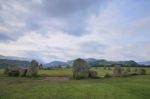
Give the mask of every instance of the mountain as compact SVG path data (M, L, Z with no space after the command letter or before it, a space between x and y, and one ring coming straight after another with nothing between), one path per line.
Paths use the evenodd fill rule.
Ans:
M126 66L138 66L139 64L132 60L126 61L108 61L104 59L98 59L100 60L96 60L95 62L90 62L91 67L92 66L96 66L109 65L113 65L118 64Z
M51 62L46 64L43 66L50 67L55 67L64 66L68 66L68 63L67 62L59 61L53 61Z
M94 58L86 58L88 59L84 59L88 62L94 62L98 60Z
M120 64L126 66L138 66L139 64L132 60L126 61L110 61L103 59L88 58L83 60L86 60L89 64L91 66L96 66L100 67L98 66L111 65ZM63 67L68 66L73 66L73 61L75 60L70 60L66 62L60 61L53 61L49 63L44 65L44 66L49 67L54 67L65 66Z
M73 61L75 60L68 60L67 62L59 61L53 61L44 65L44 66L48 67L52 67L65 66L63 67L68 66L73 66ZM89 59L85 59L88 63L95 62L97 60L94 58L87 58Z
M15 65L21 67L25 67L30 65L30 62L28 62L32 60L29 59L20 57L10 56L6 56L0 55L0 68L4 68L7 67L11 65Z
M0 68L5 68L11 65L15 65L19 67L25 67L30 65L30 62L29 61L15 60L1 59L0 60Z
M145 61L141 62L137 62L140 64L143 65L150 65L150 61Z
M29 61L31 61L30 59L19 57L10 56L6 56L0 55L0 68L8 66L14 64L18 66L23 66L21 67L27 66L29 65ZM89 66L97 66L110 65L119 64L129 66L138 66L139 64L134 61L133 60L125 61L110 61L103 59L87 58L88 59L84 59L91 65ZM70 60L66 62L60 61L53 61L49 63L43 65L43 66L48 67L54 67L65 66L63 67L68 66L73 66L73 61L75 60ZM148 62L141 62L140 64L150 64L150 61L146 61Z
M66 62L69 66L73 66L73 64L74 60L69 60Z
M118 64L126 65L131 66L135 66L140 65L138 63L132 60L128 60L130 61L118 61Z
M87 58L89 59L85 59L90 65L91 66L99 66L108 65L112 65L119 64L127 66L138 66L139 64L132 60L126 61L110 61L103 59ZM73 64L73 61L72 62Z

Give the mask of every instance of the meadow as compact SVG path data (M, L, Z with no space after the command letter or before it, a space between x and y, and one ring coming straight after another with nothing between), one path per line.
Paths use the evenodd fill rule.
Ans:
M105 70L102 68L92 68L92 69L97 71L99 76L102 78L98 79L91 79L77 80L71 79L72 73L72 69L70 68L60 68L62 69L44 70L40 70L39 73L40 77L35 78L25 77L7 77L7 76L3 74L3 70L1 68L0 73L0 99L149 99L150 95L150 68L146 68L147 75L142 75L126 77L121 77L103 78L104 74L108 72L112 74L112 69L110 70ZM50 77L48 78L55 77L65 77L69 79L58 80L60 79L45 79L45 77Z

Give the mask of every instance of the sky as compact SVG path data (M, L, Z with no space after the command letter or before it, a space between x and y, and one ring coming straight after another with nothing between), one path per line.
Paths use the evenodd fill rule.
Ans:
M78 58L92 58L112 60L128 60L143 61L150 60L150 0L0 0L0 55L21 57L39 60L43 62L48 62L56 60L59 61L65 61Z

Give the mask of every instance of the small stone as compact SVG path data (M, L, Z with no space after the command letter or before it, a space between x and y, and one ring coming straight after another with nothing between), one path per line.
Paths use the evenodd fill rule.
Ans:
M89 73L89 77L94 78L98 78L98 75L96 71L90 70Z
M26 76L26 74L28 69L26 68L21 68L19 71L19 76L21 77Z
M140 68L137 70L137 74L141 75L145 75L146 74L146 70L142 68Z

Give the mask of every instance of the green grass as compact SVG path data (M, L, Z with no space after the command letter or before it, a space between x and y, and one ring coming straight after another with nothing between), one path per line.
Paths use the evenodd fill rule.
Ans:
M5 76L7 75L4 75L4 70L2 69L0 69L0 77Z
M72 76L72 69L70 68L60 68L62 69L57 68L59 69L45 70L40 70L39 73L41 76L61 76L59 77L64 76L70 76L68 77ZM111 73L112 75L112 72L113 68L110 69L112 70L104 70L104 68L103 67L97 68L94 67L90 69L93 70L94 70L98 72L98 76L103 76L107 73ZM150 75L150 68L146 68L148 74L149 73Z
M39 73L41 76L58 76L62 77L63 76L67 76L71 77L72 75L72 69L70 68L60 68L62 69L57 68L59 69L45 70L40 70ZM104 76L104 74L108 72L108 73L112 73L112 70L105 70L102 68L91 68L91 70L93 70L97 71L99 76ZM112 69L112 68L111 67L111 69Z
M26 78L6 77L2 74L2 70L0 70L0 99L149 99L150 95L150 68L145 69L147 70L148 75L144 75L128 77L105 78L97 79L74 80L66 80L62 81L52 80L41 80L41 78ZM42 70L38 73L41 75L54 76L69 76L67 75L71 76L72 74L71 69L59 69L55 70ZM110 70L104 70L103 68L99 68L95 70L97 70L99 75L102 76L107 72L113 72ZM91 68L94 69L96 68Z
M70 68L60 68L62 69L57 68L59 69L46 70L40 70L39 73L41 76L61 76L59 77L66 76L72 76L72 69Z

